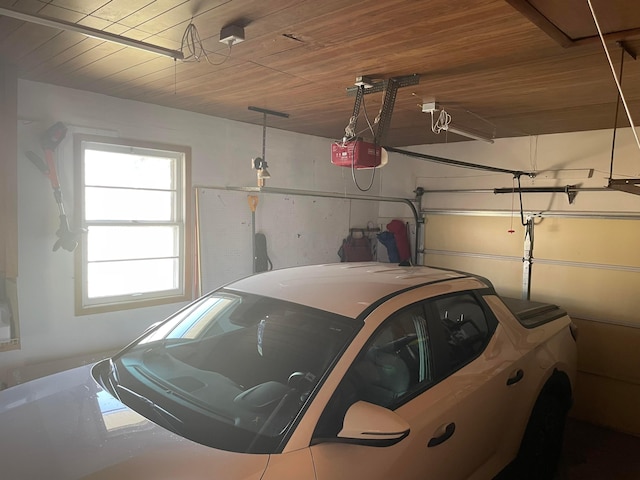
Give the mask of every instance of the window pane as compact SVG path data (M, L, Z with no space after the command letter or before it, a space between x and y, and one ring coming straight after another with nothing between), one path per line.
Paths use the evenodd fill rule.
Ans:
M76 267L76 283L83 300L76 310L81 314L90 312L134 308L138 305L168 302L175 298L185 298L191 294L185 275L190 272L190 265L184 256L190 254L190 243L186 239L190 229L188 223L190 213L187 209L190 178L184 174L189 171L190 148L179 146L174 147L150 142L93 136L77 135L76 140L80 147L76 153L76 173L81 188L76 207L87 233L81 245L81 260Z
M85 219L89 221L94 220L129 220L152 221L173 221L175 193L156 191L86 187L85 192Z
M425 322L422 307L418 306L406 310L389 319L380 331L376 333L365 353L355 363L348 375L358 387L358 399L386 407L391 406L406 394L414 390L419 385L432 379L428 366L428 348Z
M133 153L129 154L86 149L84 161L85 185L102 186L111 186L145 188L166 189L174 189L174 183L176 159L142 155Z
M179 253L178 234L179 230L177 226L89 226L88 231L87 243L88 251L88 262L111 260L142 259L165 257L177 257Z
M473 296L469 294L462 294L439 299L434 302L439 315L440 322L444 330L451 368L455 369L459 368L474 358L483 350L489 335L489 330L486 318L481 307Z
M158 291L174 290L179 288L179 266L178 259L161 259L157 260L139 260L112 262L89 263L87 270L88 279L87 283L88 297L95 298L111 296L128 295Z

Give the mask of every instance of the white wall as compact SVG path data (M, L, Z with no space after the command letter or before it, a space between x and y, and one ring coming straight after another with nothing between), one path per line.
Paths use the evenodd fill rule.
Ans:
M262 127L173 109L27 81L20 81L18 102L19 128L18 214L19 222L19 272L18 285L21 350L0 352L0 378L13 382L8 376L18 367L50 360L121 347L140 333L150 324L167 316L181 306L176 304L104 314L75 317L74 312L74 281L73 254L62 250L52 252L58 221L58 213L48 181L24 156L25 149L40 152L37 139L44 130L57 121L63 121L69 128L69 133L56 152L68 214L72 219L73 169L72 132L94 133L190 146L192 150L192 181L193 185L254 186L256 181L255 172L250 169L250 159L262 153ZM267 186L326 191L357 192L346 170L330 165L330 140L322 138L268 129L266 155L272 177ZM377 204L351 212L353 225L363 225L377 217ZM323 203L320 198L308 212L310 216L323 213ZM281 229L296 228L283 221ZM340 245L331 245L328 250L335 253ZM377 183L369 194L378 194Z

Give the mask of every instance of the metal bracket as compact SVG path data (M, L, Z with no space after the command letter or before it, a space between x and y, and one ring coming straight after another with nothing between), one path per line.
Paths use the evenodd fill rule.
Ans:
M635 179L610 179L608 184L608 188L636 195L640 195L640 177Z
M357 89L352 115L350 119L350 123L348 128L350 128L353 132L357 132L357 124L361 105L363 96L365 92L365 86L358 86Z
M534 240L534 222L533 217L529 215L526 222L525 229L524 247L523 266L523 276L522 293L521 298L524 300L530 300L531 290L532 269Z
M417 73L409 76L395 77L385 80L374 82L371 87L365 88L360 85L347 88L347 96L356 96L352 117L356 123L359 113L362 100L364 95L374 93L380 92L384 90L385 94L380 112L380 116L374 140L377 145L381 145L386 137L387 130L389 126L395 103L398 88L419 84L420 77ZM355 130L355 123L352 128Z
M626 42L622 41L618 41L617 44L622 49L631 57L635 60L637 60L637 55L635 51L631 49L631 48Z
M494 189L494 194L502 194L525 193L565 193L567 196L569 204L572 204L578 192L577 185L567 185L564 187L533 187L509 188L507 187Z
M390 123L396 99L399 86L398 82L394 78L390 79L386 89L382 106L379 115L379 121L374 140L375 144L380 145L386 138L387 130Z
M396 77L386 80L382 80L375 82L374 81L370 87L364 89L364 94L378 93L384 90L390 80L395 80L398 84L398 88L419 84L420 76L419 74L413 74L411 75ZM346 88L347 96L356 96L359 86L352 86Z

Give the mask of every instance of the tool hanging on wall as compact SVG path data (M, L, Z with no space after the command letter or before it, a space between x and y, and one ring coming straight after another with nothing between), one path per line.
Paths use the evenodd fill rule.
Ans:
M256 274L256 240L255 217L255 212L258 205L259 200L258 196L254 195L248 195L247 198L248 204L251 211L251 218L252 240L252 272Z
M259 201L259 197L255 195L248 195L247 198L251 212L252 220L251 218L252 237L253 273L258 273L273 269L273 264L268 256L267 249L266 236L261 233L256 233L255 226L255 214Z
M255 254L254 259L255 273L273 270L273 264L268 255L267 248L267 243L266 236L262 233L255 233Z
M38 155L32 151L24 152L28 159L44 174L48 177L52 187L55 200L58 207L60 224L56 234L58 238L53 247L53 251L57 251L60 247L70 252L74 251L78 244L78 239L80 232L75 232L70 229L64 206L62 193L56 168L54 154L56 149L65 137L67 132L66 126L61 122L57 122L46 131L41 138L40 143L45 155L45 161Z

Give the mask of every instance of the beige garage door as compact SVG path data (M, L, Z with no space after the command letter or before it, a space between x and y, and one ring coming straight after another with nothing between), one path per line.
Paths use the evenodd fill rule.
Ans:
M580 327L579 350L579 375L573 416L640 435L640 416L636 413L640 401L640 219L633 217L606 218L585 216L573 218L550 216L535 219L532 269L531 274L531 299L559 304L568 311ZM427 214L425 228L425 264L472 272L486 277L492 281L498 292L504 295L520 297L523 290L524 229L518 216L512 221L508 215L462 214Z

